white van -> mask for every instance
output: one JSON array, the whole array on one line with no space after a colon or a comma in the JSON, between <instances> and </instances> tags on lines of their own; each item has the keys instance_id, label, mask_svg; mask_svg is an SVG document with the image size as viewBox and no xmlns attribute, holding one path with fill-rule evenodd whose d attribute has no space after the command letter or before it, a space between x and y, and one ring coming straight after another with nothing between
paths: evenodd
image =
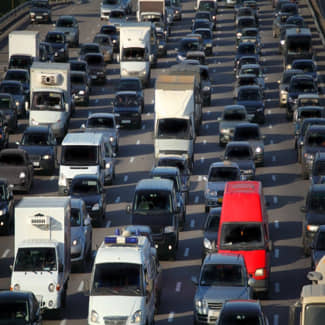
<instances>
[{"instance_id":1,"label":"white van","mask_svg":"<svg viewBox=\"0 0 325 325\"><path fill-rule=\"evenodd\" d=\"M67 195L69 191L69 186L74 176L82 174L95 174L100 178L103 184L111 183L115 173L114 166L114 155L108 139L102 133L84 132L78 132L74 133L68 133L65 137L61 146L61 155L58 184L59 188L59 194L63 195Z\"/></svg>"}]
</instances>

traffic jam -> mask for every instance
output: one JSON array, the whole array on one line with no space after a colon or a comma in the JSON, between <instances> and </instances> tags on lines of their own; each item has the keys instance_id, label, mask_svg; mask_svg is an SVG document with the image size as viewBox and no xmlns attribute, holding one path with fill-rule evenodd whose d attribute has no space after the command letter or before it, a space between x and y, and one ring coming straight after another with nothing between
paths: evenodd
<instances>
[{"instance_id":1,"label":"traffic jam","mask_svg":"<svg viewBox=\"0 0 325 325\"><path fill-rule=\"evenodd\" d=\"M155 324L236 325L320 325L325 316L325 109L323 105L324 36L314 9L317 1L307 0L92 0L71 1L31 0L26 17L9 27L0 51L0 64L3 69L0 88L0 324L56 324L151 325Z\"/></svg>"}]
</instances>

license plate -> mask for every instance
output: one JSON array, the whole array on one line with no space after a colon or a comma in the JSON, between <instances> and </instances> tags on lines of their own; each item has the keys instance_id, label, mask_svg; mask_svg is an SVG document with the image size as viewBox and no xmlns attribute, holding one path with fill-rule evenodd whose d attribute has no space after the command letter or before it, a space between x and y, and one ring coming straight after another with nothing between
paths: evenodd
<instances>
[{"instance_id":1,"label":"license plate","mask_svg":"<svg viewBox=\"0 0 325 325\"><path fill-rule=\"evenodd\" d=\"M94 75L91 76L92 79L96 79L98 77Z\"/></svg>"},{"instance_id":2,"label":"license plate","mask_svg":"<svg viewBox=\"0 0 325 325\"><path fill-rule=\"evenodd\" d=\"M208 315L209 317L213 317L218 318L220 313L220 311L214 310L209 310Z\"/></svg>"},{"instance_id":3,"label":"license plate","mask_svg":"<svg viewBox=\"0 0 325 325\"><path fill-rule=\"evenodd\" d=\"M38 162L33 162L33 166L37 166L36 167L40 166L40 163Z\"/></svg>"},{"instance_id":4,"label":"license plate","mask_svg":"<svg viewBox=\"0 0 325 325\"><path fill-rule=\"evenodd\" d=\"M36 16L36 19L42 19L44 17L40 16Z\"/></svg>"},{"instance_id":5,"label":"license plate","mask_svg":"<svg viewBox=\"0 0 325 325\"><path fill-rule=\"evenodd\" d=\"M130 124L131 122L131 120L121 120L121 123Z\"/></svg>"}]
</instances>

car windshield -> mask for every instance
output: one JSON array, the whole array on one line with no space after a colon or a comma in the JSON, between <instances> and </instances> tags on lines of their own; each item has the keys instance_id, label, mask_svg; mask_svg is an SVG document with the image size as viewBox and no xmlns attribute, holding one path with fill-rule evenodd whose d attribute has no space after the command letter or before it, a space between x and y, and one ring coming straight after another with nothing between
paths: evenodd
<instances>
[{"instance_id":1,"label":"car windshield","mask_svg":"<svg viewBox=\"0 0 325 325\"><path fill-rule=\"evenodd\" d=\"M301 110L298 116L298 118L302 119L307 118L316 117L320 117L322 116L321 111L322 110L313 110L307 109L309 110Z\"/></svg>"},{"instance_id":2,"label":"car windshield","mask_svg":"<svg viewBox=\"0 0 325 325\"><path fill-rule=\"evenodd\" d=\"M200 286L229 286L233 287L238 286L245 286L245 281L244 283L245 278L243 273L244 271L241 265L233 264L205 264L201 272L200 281Z\"/></svg>"},{"instance_id":3,"label":"car windshield","mask_svg":"<svg viewBox=\"0 0 325 325\"><path fill-rule=\"evenodd\" d=\"M104 65L104 61L103 57L98 55L99 56L95 55L88 55L90 56L86 56L86 60L89 65Z\"/></svg>"},{"instance_id":4,"label":"car windshield","mask_svg":"<svg viewBox=\"0 0 325 325\"><path fill-rule=\"evenodd\" d=\"M189 51L198 50L200 49L200 45L198 41L196 40L182 40L180 45L180 49L184 51Z\"/></svg>"},{"instance_id":5,"label":"car windshield","mask_svg":"<svg viewBox=\"0 0 325 325\"><path fill-rule=\"evenodd\" d=\"M211 182L222 182L238 180L238 174L239 176L238 170L237 168L231 167L215 167L210 169L210 172L208 177L208 181Z\"/></svg>"},{"instance_id":6,"label":"car windshield","mask_svg":"<svg viewBox=\"0 0 325 325\"><path fill-rule=\"evenodd\" d=\"M247 18L243 18L238 21L237 28L240 29L247 27L254 27L256 26L255 19Z\"/></svg>"},{"instance_id":7,"label":"car windshield","mask_svg":"<svg viewBox=\"0 0 325 325\"><path fill-rule=\"evenodd\" d=\"M70 63L70 67L71 71L86 71L86 64L84 63L72 62L74 63Z\"/></svg>"},{"instance_id":8,"label":"car windshield","mask_svg":"<svg viewBox=\"0 0 325 325\"><path fill-rule=\"evenodd\" d=\"M307 135L307 140L306 142L308 146L315 147L325 147L325 135L324 133L316 132L310 132L308 136Z\"/></svg>"},{"instance_id":9,"label":"car windshield","mask_svg":"<svg viewBox=\"0 0 325 325\"><path fill-rule=\"evenodd\" d=\"M109 117L92 117L87 120L87 127L90 128L114 128L114 119Z\"/></svg>"},{"instance_id":10,"label":"car windshield","mask_svg":"<svg viewBox=\"0 0 325 325\"><path fill-rule=\"evenodd\" d=\"M95 180L75 180L77 181L73 181L71 187L71 194L78 194L76 195L85 194L98 194L99 192L99 185L97 181Z\"/></svg>"},{"instance_id":11,"label":"car windshield","mask_svg":"<svg viewBox=\"0 0 325 325\"><path fill-rule=\"evenodd\" d=\"M48 135L44 133L25 133L23 136L21 143L23 145L30 145L45 146L50 144L48 140Z\"/></svg>"},{"instance_id":12,"label":"car windshield","mask_svg":"<svg viewBox=\"0 0 325 325\"><path fill-rule=\"evenodd\" d=\"M236 141L241 141L256 140L260 140L260 136L259 129L256 127L249 127L245 128L241 127L239 127L235 129L235 133L234 138Z\"/></svg>"},{"instance_id":13,"label":"car windshield","mask_svg":"<svg viewBox=\"0 0 325 325\"><path fill-rule=\"evenodd\" d=\"M254 44L245 43L241 43L238 48L237 51L238 54L255 54L256 50L256 48Z\"/></svg>"},{"instance_id":14,"label":"car windshield","mask_svg":"<svg viewBox=\"0 0 325 325\"><path fill-rule=\"evenodd\" d=\"M247 89L243 89L239 90L238 96L238 100L241 101L261 101L261 93L256 89L255 88L251 89L245 88Z\"/></svg>"},{"instance_id":15,"label":"car windshield","mask_svg":"<svg viewBox=\"0 0 325 325\"><path fill-rule=\"evenodd\" d=\"M141 61L145 60L145 48L135 47L131 48L123 48L122 56L122 60L125 61Z\"/></svg>"},{"instance_id":16,"label":"car windshield","mask_svg":"<svg viewBox=\"0 0 325 325\"><path fill-rule=\"evenodd\" d=\"M213 1L200 1L198 10L205 11L209 11L213 9L214 9L214 5Z\"/></svg>"},{"instance_id":17,"label":"car windshield","mask_svg":"<svg viewBox=\"0 0 325 325\"><path fill-rule=\"evenodd\" d=\"M325 177L325 161L319 160L320 161L315 161L314 165L313 166L313 176L319 176L324 175Z\"/></svg>"},{"instance_id":18,"label":"car windshield","mask_svg":"<svg viewBox=\"0 0 325 325\"><path fill-rule=\"evenodd\" d=\"M98 163L98 147L96 146L79 146L67 145L62 147L61 160L61 164L66 165L80 165L78 166L87 165L97 165Z\"/></svg>"},{"instance_id":19,"label":"car windshield","mask_svg":"<svg viewBox=\"0 0 325 325\"><path fill-rule=\"evenodd\" d=\"M9 84L0 84L0 92L3 93L8 93L14 95L20 95L22 94L21 87L19 85Z\"/></svg>"},{"instance_id":20,"label":"car windshield","mask_svg":"<svg viewBox=\"0 0 325 325\"><path fill-rule=\"evenodd\" d=\"M83 75L75 74L71 74L70 79L71 83L76 84L86 84L86 80L84 76Z\"/></svg>"},{"instance_id":21,"label":"car windshield","mask_svg":"<svg viewBox=\"0 0 325 325\"><path fill-rule=\"evenodd\" d=\"M9 109L11 108L10 103L11 102L9 97L0 97L0 109Z\"/></svg>"},{"instance_id":22,"label":"car windshield","mask_svg":"<svg viewBox=\"0 0 325 325\"><path fill-rule=\"evenodd\" d=\"M41 1L37 2L39 1L32 1L32 7L40 8L44 9L45 8L49 8L49 6L48 2Z\"/></svg>"},{"instance_id":23,"label":"car windshield","mask_svg":"<svg viewBox=\"0 0 325 325\"><path fill-rule=\"evenodd\" d=\"M233 311L230 313L226 313L221 316L221 323L224 325L260 325L264 324L263 320L259 315L246 313L240 313Z\"/></svg>"},{"instance_id":24,"label":"car windshield","mask_svg":"<svg viewBox=\"0 0 325 325\"><path fill-rule=\"evenodd\" d=\"M304 325L309 325L322 324L322 323L325 318L325 308L324 304L310 303L312 304L307 304L305 308L305 314Z\"/></svg>"},{"instance_id":25,"label":"car windshield","mask_svg":"<svg viewBox=\"0 0 325 325\"><path fill-rule=\"evenodd\" d=\"M226 153L226 154L230 160L252 160L251 153L248 147L240 146L236 147L232 146L233 147L229 147Z\"/></svg>"},{"instance_id":26,"label":"car windshield","mask_svg":"<svg viewBox=\"0 0 325 325\"><path fill-rule=\"evenodd\" d=\"M196 12L195 19L206 19L210 20L210 13L206 12L198 12L197 14Z\"/></svg>"},{"instance_id":27,"label":"car windshield","mask_svg":"<svg viewBox=\"0 0 325 325\"><path fill-rule=\"evenodd\" d=\"M190 136L190 120L184 119L171 118L167 118L165 119L159 119L158 122L158 137L161 138L169 138L188 139Z\"/></svg>"},{"instance_id":28,"label":"car windshield","mask_svg":"<svg viewBox=\"0 0 325 325\"><path fill-rule=\"evenodd\" d=\"M162 191L138 191L135 196L134 203L134 212L137 213L159 212L163 212L172 213L172 198L170 192Z\"/></svg>"},{"instance_id":29,"label":"car windshield","mask_svg":"<svg viewBox=\"0 0 325 325\"><path fill-rule=\"evenodd\" d=\"M245 112L242 110L228 110L230 111L225 111L224 114L223 119L226 121L230 121L245 120L246 116Z\"/></svg>"},{"instance_id":30,"label":"car windshield","mask_svg":"<svg viewBox=\"0 0 325 325\"><path fill-rule=\"evenodd\" d=\"M257 85L257 81L256 77L252 76L253 77L248 77L244 76L246 77L240 77L238 81L238 86Z\"/></svg>"},{"instance_id":31,"label":"car windshield","mask_svg":"<svg viewBox=\"0 0 325 325\"><path fill-rule=\"evenodd\" d=\"M64 43L64 34L54 33L49 33L48 35L47 33L46 41L50 43Z\"/></svg>"},{"instance_id":32,"label":"car windshield","mask_svg":"<svg viewBox=\"0 0 325 325\"><path fill-rule=\"evenodd\" d=\"M24 166L25 165L25 161L23 156L19 154L13 153L8 153L0 155L0 165L20 166Z\"/></svg>"},{"instance_id":33,"label":"car windshield","mask_svg":"<svg viewBox=\"0 0 325 325\"><path fill-rule=\"evenodd\" d=\"M110 45L110 40L108 36L95 36L94 41L94 43L97 43L103 45Z\"/></svg>"},{"instance_id":34,"label":"car windshield","mask_svg":"<svg viewBox=\"0 0 325 325\"><path fill-rule=\"evenodd\" d=\"M263 247L262 224L258 223L242 223L232 222L230 223L224 223L221 230L220 246L224 247L231 247L232 250L249 249L254 248Z\"/></svg>"},{"instance_id":35,"label":"car windshield","mask_svg":"<svg viewBox=\"0 0 325 325\"><path fill-rule=\"evenodd\" d=\"M80 209L76 208L72 208L71 210L70 219L70 223L71 227L77 227L82 225L81 222L81 220Z\"/></svg>"},{"instance_id":36,"label":"car windshield","mask_svg":"<svg viewBox=\"0 0 325 325\"><path fill-rule=\"evenodd\" d=\"M39 271L56 271L57 269L56 253L55 248L47 247L29 247L25 248L19 248L15 260L14 271L21 271L25 272L30 271L34 272Z\"/></svg>"},{"instance_id":37,"label":"car windshield","mask_svg":"<svg viewBox=\"0 0 325 325\"><path fill-rule=\"evenodd\" d=\"M200 31L196 31L194 32L201 35L203 39L212 39L212 36L210 31L206 30L202 30Z\"/></svg>"},{"instance_id":38,"label":"car windshield","mask_svg":"<svg viewBox=\"0 0 325 325\"><path fill-rule=\"evenodd\" d=\"M103 26L100 31L102 33L109 35L115 35L117 33L116 28L115 26Z\"/></svg>"},{"instance_id":39,"label":"car windshield","mask_svg":"<svg viewBox=\"0 0 325 325\"><path fill-rule=\"evenodd\" d=\"M325 211L325 192L323 191L312 191L308 200L308 207L310 210L319 211Z\"/></svg>"},{"instance_id":40,"label":"car windshield","mask_svg":"<svg viewBox=\"0 0 325 325\"><path fill-rule=\"evenodd\" d=\"M124 18L125 16L125 15L124 11L120 10L113 10L115 11L111 11L110 16L110 18L118 18L116 19Z\"/></svg>"},{"instance_id":41,"label":"car windshield","mask_svg":"<svg viewBox=\"0 0 325 325\"><path fill-rule=\"evenodd\" d=\"M70 28L74 26L74 21L72 19L66 18L61 18L63 19L58 19L56 26L59 27L61 27Z\"/></svg>"},{"instance_id":42,"label":"car windshield","mask_svg":"<svg viewBox=\"0 0 325 325\"><path fill-rule=\"evenodd\" d=\"M122 95L117 95L115 98L115 106L120 107L132 107L137 106L139 105L137 95L135 94L120 94Z\"/></svg>"},{"instance_id":43,"label":"car windshield","mask_svg":"<svg viewBox=\"0 0 325 325\"><path fill-rule=\"evenodd\" d=\"M257 63L257 59L254 57L243 57L245 58L241 58L239 63L240 65L241 66L247 64L255 64Z\"/></svg>"},{"instance_id":44,"label":"car windshield","mask_svg":"<svg viewBox=\"0 0 325 325\"><path fill-rule=\"evenodd\" d=\"M91 295L114 295L123 296L121 295L130 296L143 296L143 280L141 274L141 264L125 263L99 263L101 264L96 264L92 281L91 291Z\"/></svg>"},{"instance_id":45,"label":"car windshield","mask_svg":"<svg viewBox=\"0 0 325 325\"><path fill-rule=\"evenodd\" d=\"M193 27L194 30L198 28L210 28L211 26L210 27L210 22L208 21L195 21Z\"/></svg>"},{"instance_id":46,"label":"car windshield","mask_svg":"<svg viewBox=\"0 0 325 325\"><path fill-rule=\"evenodd\" d=\"M20 81L20 82L24 83L28 81L26 73L17 71L11 71L9 70L6 75L5 78L5 80L13 80Z\"/></svg>"},{"instance_id":47,"label":"car windshield","mask_svg":"<svg viewBox=\"0 0 325 325\"><path fill-rule=\"evenodd\" d=\"M219 228L220 216L219 214L216 215L210 214L207 218L206 226L205 231L210 231L217 232Z\"/></svg>"},{"instance_id":48,"label":"car windshield","mask_svg":"<svg viewBox=\"0 0 325 325\"><path fill-rule=\"evenodd\" d=\"M25 69L29 68L32 64L32 58L26 57L11 57L10 60L9 64L10 68L18 68Z\"/></svg>"},{"instance_id":49,"label":"car windshield","mask_svg":"<svg viewBox=\"0 0 325 325\"><path fill-rule=\"evenodd\" d=\"M35 92L33 93L32 104L32 108L33 110L56 111L64 111L65 109L63 102L62 93L50 92L43 91L41 92Z\"/></svg>"},{"instance_id":50,"label":"car windshield","mask_svg":"<svg viewBox=\"0 0 325 325\"><path fill-rule=\"evenodd\" d=\"M315 72L316 69L315 68L314 64L312 62L304 61L300 61L298 62L294 62L292 66L293 69L298 69L303 70L304 73L308 73Z\"/></svg>"},{"instance_id":51,"label":"car windshield","mask_svg":"<svg viewBox=\"0 0 325 325\"><path fill-rule=\"evenodd\" d=\"M298 37L300 38L294 37L287 39L286 43L287 45L288 52L289 54L294 53L300 53L309 52L311 48L311 38L307 37L306 38Z\"/></svg>"},{"instance_id":52,"label":"car windshield","mask_svg":"<svg viewBox=\"0 0 325 325\"><path fill-rule=\"evenodd\" d=\"M244 35L242 36L250 36L254 37L258 36L258 30L254 29L245 29L242 34Z\"/></svg>"},{"instance_id":53,"label":"car windshield","mask_svg":"<svg viewBox=\"0 0 325 325\"><path fill-rule=\"evenodd\" d=\"M82 47L80 51L80 54L93 53L100 53L100 49L99 49L98 45L86 45Z\"/></svg>"},{"instance_id":54,"label":"car windshield","mask_svg":"<svg viewBox=\"0 0 325 325\"><path fill-rule=\"evenodd\" d=\"M140 89L141 88L138 80L125 80L121 79L119 83L119 90L121 91L125 91L129 90L134 91L139 91Z\"/></svg>"},{"instance_id":55,"label":"car windshield","mask_svg":"<svg viewBox=\"0 0 325 325\"><path fill-rule=\"evenodd\" d=\"M10 301L6 301L6 300L0 302L0 324L6 325L11 324L25 324L30 321L30 318L28 304L28 300L18 300L20 299L14 300L11 297Z\"/></svg>"}]
</instances>

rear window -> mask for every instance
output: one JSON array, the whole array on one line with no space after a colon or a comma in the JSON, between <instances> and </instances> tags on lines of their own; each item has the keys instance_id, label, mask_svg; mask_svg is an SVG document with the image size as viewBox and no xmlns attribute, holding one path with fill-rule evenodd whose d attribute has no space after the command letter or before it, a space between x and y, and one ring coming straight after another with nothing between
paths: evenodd
<instances>
[{"instance_id":1,"label":"rear window","mask_svg":"<svg viewBox=\"0 0 325 325\"><path fill-rule=\"evenodd\" d=\"M101 117L95 117L93 118L89 118L87 121L87 127L90 128L114 128L114 122L113 118Z\"/></svg>"},{"instance_id":2,"label":"rear window","mask_svg":"<svg viewBox=\"0 0 325 325\"><path fill-rule=\"evenodd\" d=\"M245 112L239 110L237 111L225 111L224 114L224 120L229 121L244 120L246 116Z\"/></svg>"}]
</instances>

